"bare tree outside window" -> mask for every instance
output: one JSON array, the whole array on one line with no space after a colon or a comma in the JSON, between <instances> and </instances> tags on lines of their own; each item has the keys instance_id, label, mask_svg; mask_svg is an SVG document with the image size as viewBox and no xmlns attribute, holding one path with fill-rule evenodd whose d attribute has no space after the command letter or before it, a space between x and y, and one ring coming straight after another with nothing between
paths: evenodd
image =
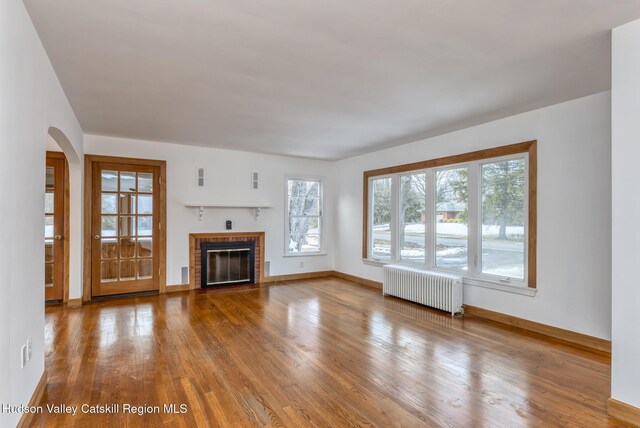
<instances>
[{"instance_id":1,"label":"bare tree outside window","mask_svg":"<svg viewBox=\"0 0 640 428\"><path fill-rule=\"evenodd\" d=\"M391 218L391 178L380 178L371 181L372 193L371 197L373 210L372 215L372 232L371 253L373 257L381 259L387 259L391 257L391 230L390 226Z\"/></svg>"},{"instance_id":2,"label":"bare tree outside window","mask_svg":"<svg viewBox=\"0 0 640 428\"><path fill-rule=\"evenodd\" d=\"M425 226L426 222L425 207L425 187L426 175L423 171L409 175L400 176L400 256L401 260L419 263L424 263L426 254L425 247Z\"/></svg>"},{"instance_id":3,"label":"bare tree outside window","mask_svg":"<svg viewBox=\"0 0 640 428\"><path fill-rule=\"evenodd\" d=\"M321 182L318 180L294 179L288 179L288 206L289 232L288 253L320 252L321 248L321 218L322 214L321 199Z\"/></svg>"}]
</instances>

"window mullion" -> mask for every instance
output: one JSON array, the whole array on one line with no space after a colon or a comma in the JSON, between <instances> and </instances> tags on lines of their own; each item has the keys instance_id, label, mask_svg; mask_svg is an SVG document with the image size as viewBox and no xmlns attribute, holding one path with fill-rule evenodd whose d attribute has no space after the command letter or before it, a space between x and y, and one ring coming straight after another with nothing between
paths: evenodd
<instances>
[{"instance_id":1,"label":"window mullion","mask_svg":"<svg viewBox=\"0 0 640 428\"><path fill-rule=\"evenodd\" d=\"M479 162L471 162L468 167L468 258L468 266L469 272L473 275L480 273L481 259L481 252L480 248L481 234L480 184L479 171Z\"/></svg>"},{"instance_id":2,"label":"window mullion","mask_svg":"<svg viewBox=\"0 0 640 428\"><path fill-rule=\"evenodd\" d=\"M400 222L399 218L400 208L400 200L399 196L400 190L399 181L399 175L395 175L391 177L391 213L390 232L391 248L390 253L392 262L397 262L400 258L399 242L400 236L399 232Z\"/></svg>"},{"instance_id":3,"label":"window mullion","mask_svg":"<svg viewBox=\"0 0 640 428\"><path fill-rule=\"evenodd\" d=\"M436 204L435 197L436 193L435 186L435 174L433 169L429 169L425 171L426 175L425 180L425 250L426 255L425 260L427 268L433 268L435 264L435 238L436 216Z\"/></svg>"}]
</instances>

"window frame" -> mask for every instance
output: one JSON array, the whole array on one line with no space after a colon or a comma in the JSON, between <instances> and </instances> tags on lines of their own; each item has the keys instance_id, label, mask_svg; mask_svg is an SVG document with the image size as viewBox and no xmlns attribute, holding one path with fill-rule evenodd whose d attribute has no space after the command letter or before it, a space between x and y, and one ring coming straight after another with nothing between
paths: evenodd
<instances>
[{"instance_id":1,"label":"window frame","mask_svg":"<svg viewBox=\"0 0 640 428\"><path fill-rule=\"evenodd\" d=\"M379 264L396 263L422 267L435 270L460 274L470 281L478 280L509 287L536 289L537 281L536 269L537 225L537 140L532 140L520 143L502 146L407 164L367 171L363 172L363 235L362 256L364 261ZM481 165L516 158L525 158L525 185L524 208L525 212L524 233L524 279L506 277L482 272L482 227L482 184ZM469 189L468 210L475 215L469 217L467 245L468 257L467 270L436 267L435 243L437 238L435 212L436 204L435 175L437 171L452 169L457 167L467 167L469 171ZM401 260L399 243L400 207L399 184L401 176L421 172L426 172L425 208L427 217L425 223L425 264L413 263ZM369 257L371 245L371 197L369 187L371 180L390 176L392 181L391 244L391 258L382 260Z\"/></svg>"},{"instance_id":2,"label":"window frame","mask_svg":"<svg viewBox=\"0 0 640 428\"><path fill-rule=\"evenodd\" d=\"M391 250L389 258L371 258L371 260L384 263L390 262L395 259L396 255L394 253L396 247L392 244L395 242L397 231L396 233L397 218L393 215L394 209L394 195L398 195L394 188L397 182L392 174L387 174L385 175L372 177L369 179L369 183L377 179L384 179L389 178L391 181L390 185L391 189L390 210L391 210L390 229L390 234ZM367 220L373 227L373 211L368 209L367 216ZM373 253L373 240L371 239L368 243L367 251ZM373 204L373 192L369 192L368 200L368 204Z\"/></svg>"},{"instance_id":3,"label":"window frame","mask_svg":"<svg viewBox=\"0 0 640 428\"><path fill-rule=\"evenodd\" d=\"M478 278L524 286L527 284L528 272L528 256L530 250L528 246L529 236L528 237L529 221L524 221L524 256L523 279L515 278L511 278L507 281L504 276L487 273L483 272L482 250L483 246L481 232L477 235L476 250L478 255L477 272L475 276ZM500 157L487 159L477 162L477 167L479 171L477 177L477 194L478 198L477 203L478 206L476 220L481 226L482 222L482 165L523 158L525 165L525 176L528 177L529 167L528 155L521 153ZM529 192L529 179L525 180L524 199L524 213L527 214L530 202L527 196Z\"/></svg>"},{"instance_id":4,"label":"window frame","mask_svg":"<svg viewBox=\"0 0 640 428\"><path fill-rule=\"evenodd\" d=\"M284 182L284 199L285 203L284 208L285 225L284 236L284 257L300 257L320 255L324 255L325 242L324 221L324 177L319 176L296 174L286 174ZM292 252L289 247L290 237L290 225L289 204L289 181L296 180L314 182L319 182L319 214L310 216L294 216L297 217L303 217L318 218L319 238L319 249L316 251L310 251Z\"/></svg>"}]
</instances>

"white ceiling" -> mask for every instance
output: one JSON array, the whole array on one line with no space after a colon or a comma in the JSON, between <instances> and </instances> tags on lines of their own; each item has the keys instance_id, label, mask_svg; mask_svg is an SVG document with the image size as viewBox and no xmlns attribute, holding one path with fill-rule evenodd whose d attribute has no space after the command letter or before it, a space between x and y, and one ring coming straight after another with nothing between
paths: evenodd
<instances>
[{"instance_id":1,"label":"white ceiling","mask_svg":"<svg viewBox=\"0 0 640 428\"><path fill-rule=\"evenodd\" d=\"M267 0L25 0L27 8L83 129L87 133L325 159L336 159L433 135L609 89L610 85L610 28L640 17L640 0Z\"/></svg>"}]
</instances>

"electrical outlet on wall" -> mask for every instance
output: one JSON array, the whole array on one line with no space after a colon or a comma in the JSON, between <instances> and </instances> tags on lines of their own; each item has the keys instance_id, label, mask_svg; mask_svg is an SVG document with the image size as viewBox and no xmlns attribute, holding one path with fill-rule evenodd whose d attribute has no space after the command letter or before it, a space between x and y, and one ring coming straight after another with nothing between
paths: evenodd
<instances>
[{"instance_id":1,"label":"electrical outlet on wall","mask_svg":"<svg viewBox=\"0 0 640 428\"><path fill-rule=\"evenodd\" d=\"M299 266L300 268L304 268L304 261L300 261L302 262L299 262Z\"/></svg>"}]
</instances>

